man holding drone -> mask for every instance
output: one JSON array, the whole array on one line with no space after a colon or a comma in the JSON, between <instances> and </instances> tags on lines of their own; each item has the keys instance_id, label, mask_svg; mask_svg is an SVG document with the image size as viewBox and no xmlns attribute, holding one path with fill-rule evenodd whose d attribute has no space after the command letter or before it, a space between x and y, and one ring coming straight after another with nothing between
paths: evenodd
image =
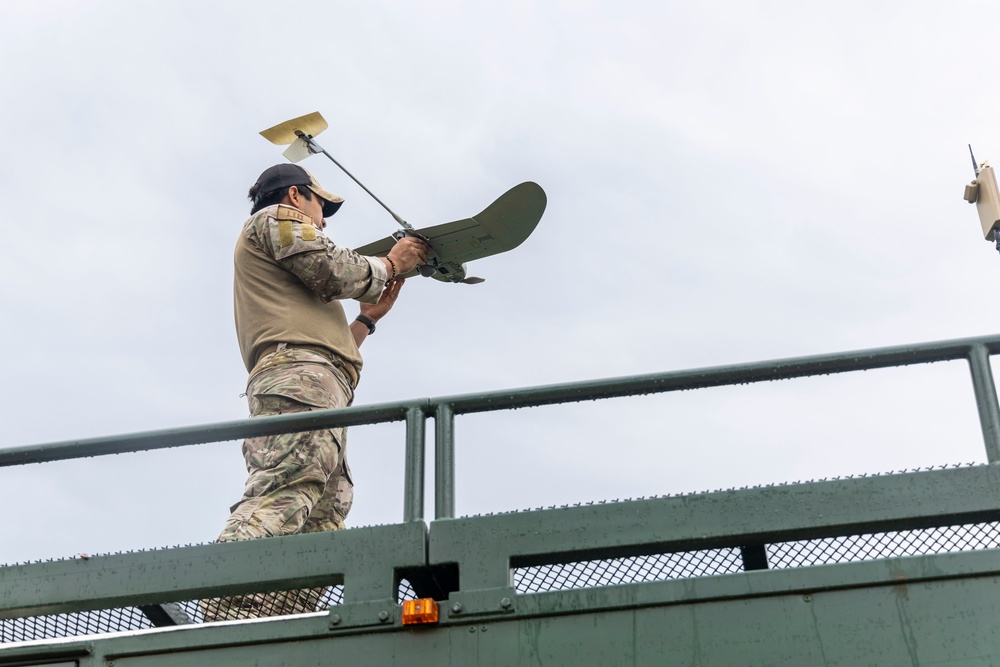
<instances>
[{"instance_id":1,"label":"man holding drone","mask_svg":"<svg viewBox=\"0 0 1000 667\"><path fill-rule=\"evenodd\" d=\"M428 247L420 238L402 238L385 257L367 257L333 243L324 235L325 219L335 213L344 199L323 189L311 174L296 164L279 164L265 170L250 190L251 216L245 223L236 246L234 292L236 329L242 358L250 375L246 392L252 417L350 406L363 362L358 348L395 303L404 280L396 278L427 262ZM230 541L308 532L342 529L353 499L353 485L346 457L346 428L248 438L242 446L249 474L242 499L234 505L218 541ZM222 599L218 609L205 610L206 620L249 617L314 610L316 599L308 597L309 591L291 591L284 594L248 595ZM360 302L360 314L349 324L341 300L354 298Z\"/></svg>"}]
</instances>

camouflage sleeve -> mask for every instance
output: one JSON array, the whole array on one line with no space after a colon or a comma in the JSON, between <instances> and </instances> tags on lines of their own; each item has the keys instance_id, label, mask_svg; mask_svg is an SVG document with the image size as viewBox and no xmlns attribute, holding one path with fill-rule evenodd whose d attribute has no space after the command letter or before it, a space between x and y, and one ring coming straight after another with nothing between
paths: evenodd
<instances>
[{"instance_id":1,"label":"camouflage sleeve","mask_svg":"<svg viewBox=\"0 0 1000 667\"><path fill-rule=\"evenodd\" d=\"M287 270L296 276L311 290L326 301L351 298L367 303L376 303L383 291L388 275L384 264L379 258L363 256L350 249L338 246L308 222L268 215L259 220L252 220L247 230L263 250Z\"/></svg>"}]
</instances>

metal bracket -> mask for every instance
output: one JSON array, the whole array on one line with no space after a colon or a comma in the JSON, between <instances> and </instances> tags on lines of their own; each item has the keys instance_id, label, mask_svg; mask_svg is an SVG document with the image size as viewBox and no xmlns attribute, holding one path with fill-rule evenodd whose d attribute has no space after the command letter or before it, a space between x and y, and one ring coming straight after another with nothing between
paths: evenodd
<instances>
[{"instance_id":1,"label":"metal bracket","mask_svg":"<svg viewBox=\"0 0 1000 667\"><path fill-rule=\"evenodd\" d=\"M451 593L446 604L441 605L447 610L447 615L450 620L460 620L464 618L511 614L516 611L517 594L513 586L504 588L487 589L468 591L458 591Z\"/></svg>"},{"instance_id":2,"label":"metal bracket","mask_svg":"<svg viewBox=\"0 0 1000 667\"><path fill-rule=\"evenodd\" d=\"M328 618L330 631L363 627L381 626L392 627L400 621L400 606L392 600L383 600L343 604L331 607Z\"/></svg>"}]
</instances>

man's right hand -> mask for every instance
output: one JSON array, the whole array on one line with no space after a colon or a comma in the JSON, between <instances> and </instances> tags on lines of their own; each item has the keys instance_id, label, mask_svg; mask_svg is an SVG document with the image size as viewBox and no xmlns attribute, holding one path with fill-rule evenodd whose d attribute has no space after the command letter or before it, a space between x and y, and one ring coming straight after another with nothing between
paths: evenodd
<instances>
[{"instance_id":1,"label":"man's right hand","mask_svg":"<svg viewBox=\"0 0 1000 667\"><path fill-rule=\"evenodd\" d=\"M418 238L410 237L404 237L395 244L388 254L388 258L393 261L386 262L389 275L392 277L394 264L397 276L401 276L426 263L429 249L426 243Z\"/></svg>"}]
</instances>

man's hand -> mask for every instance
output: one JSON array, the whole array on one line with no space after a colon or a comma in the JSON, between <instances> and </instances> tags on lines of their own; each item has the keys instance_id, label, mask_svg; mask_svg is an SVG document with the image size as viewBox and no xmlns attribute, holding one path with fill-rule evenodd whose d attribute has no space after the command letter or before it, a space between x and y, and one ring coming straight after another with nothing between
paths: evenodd
<instances>
[{"instance_id":1,"label":"man's hand","mask_svg":"<svg viewBox=\"0 0 1000 667\"><path fill-rule=\"evenodd\" d=\"M377 303L373 304L360 303L360 314L364 315L376 322L380 320L392 307L395 303L405 279L398 279L387 283Z\"/></svg>"},{"instance_id":2,"label":"man's hand","mask_svg":"<svg viewBox=\"0 0 1000 667\"><path fill-rule=\"evenodd\" d=\"M397 275L402 275L426 263L429 248L425 242L417 238L411 237L404 237L395 244L388 254L387 269L391 277L393 264Z\"/></svg>"},{"instance_id":3,"label":"man's hand","mask_svg":"<svg viewBox=\"0 0 1000 667\"><path fill-rule=\"evenodd\" d=\"M379 301L375 304L360 303L360 314L365 316L377 323L393 306L405 281L404 279L397 279L387 283L380 297ZM352 336L359 348L368 335L368 326L356 320L349 325Z\"/></svg>"}]
</instances>

